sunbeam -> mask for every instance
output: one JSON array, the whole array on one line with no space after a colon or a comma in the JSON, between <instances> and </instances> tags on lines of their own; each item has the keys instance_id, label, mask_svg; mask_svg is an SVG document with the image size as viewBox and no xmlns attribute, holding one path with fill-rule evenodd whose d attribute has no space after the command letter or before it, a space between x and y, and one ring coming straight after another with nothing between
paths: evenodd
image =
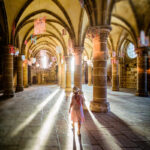
<instances>
[{"instance_id":1,"label":"sunbeam","mask_svg":"<svg viewBox=\"0 0 150 150\"><path fill-rule=\"evenodd\" d=\"M54 96L58 93L59 89L56 90L51 94L40 104L36 107L34 112L25 120L24 121L24 122L17 127L16 128L10 135L11 137L15 136L29 124L35 117L46 105L48 103L52 100Z\"/></svg>"},{"instance_id":2,"label":"sunbeam","mask_svg":"<svg viewBox=\"0 0 150 150\"><path fill-rule=\"evenodd\" d=\"M36 133L36 137L41 137L40 144L38 139L37 139L32 143L33 145L34 146L30 147L30 150L43 150L42 145L45 145L46 144L49 137L51 133L52 129L54 125L55 119L56 121L56 116L59 110L63 100L65 93L63 92L62 91L58 99L57 100L57 101L49 112L46 119L45 120L41 128L37 134ZM26 146L27 148L28 146L28 142Z\"/></svg>"},{"instance_id":3,"label":"sunbeam","mask_svg":"<svg viewBox=\"0 0 150 150\"><path fill-rule=\"evenodd\" d=\"M66 120L68 127L66 134L67 136L66 135L65 145L65 149L67 150L68 149L73 150L71 149L75 150L76 145L75 140L75 134L74 133L76 132L73 132L73 136L72 137L71 128L72 128L71 123L71 118L69 113L68 116L66 119ZM72 93L69 99L69 103L71 101ZM71 134L71 136L68 135ZM68 109L69 111L69 108Z\"/></svg>"}]
</instances>

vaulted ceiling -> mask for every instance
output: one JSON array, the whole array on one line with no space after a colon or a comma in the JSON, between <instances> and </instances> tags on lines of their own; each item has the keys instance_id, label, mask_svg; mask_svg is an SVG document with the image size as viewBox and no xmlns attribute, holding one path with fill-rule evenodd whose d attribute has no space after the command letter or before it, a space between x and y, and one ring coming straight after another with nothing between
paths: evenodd
<instances>
[{"instance_id":1,"label":"vaulted ceiling","mask_svg":"<svg viewBox=\"0 0 150 150\"><path fill-rule=\"evenodd\" d=\"M21 53L26 55L28 57L33 56L35 57L42 50L46 50L50 55L55 56L59 55L56 50L56 46L60 46L62 55L69 55L68 40L71 39L74 46L84 46L85 50L84 55L88 55L88 59L92 59L92 39L86 36L86 32L89 26L107 25L111 24L112 30L111 30L108 42L109 44L109 49L112 51L119 51L122 45L127 41L132 41L137 47L137 38L139 37L141 29L142 31L143 29L148 37L150 34L150 1L148 0L85 0L82 6L79 0L15 0L0 0L1 5L0 14L0 34L4 33L8 33L8 42L13 44L19 48ZM46 16L46 31L42 34L37 36L37 40L36 44L32 44L30 38L34 31L34 20L39 18ZM66 35L62 35L62 31L64 28L67 32ZM13 28L15 28L15 35L12 34ZM26 39L28 41L27 45L23 44ZM30 49L32 52L28 53Z\"/></svg>"}]
</instances>

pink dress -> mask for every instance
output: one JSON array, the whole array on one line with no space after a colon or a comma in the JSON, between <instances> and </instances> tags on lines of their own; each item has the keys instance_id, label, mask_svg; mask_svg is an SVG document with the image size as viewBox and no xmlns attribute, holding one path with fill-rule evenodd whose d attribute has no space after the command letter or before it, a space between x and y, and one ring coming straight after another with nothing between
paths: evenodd
<instances>
[{"instance_id":1,"label":"pink dress","mask_svg":"<svg viewBox=\"0 0 150 150\"><path fill-rule=\"evenodd\" d=\"M76 122L80 121L81 122L85 121L84 120L83 105L82 107L83 101L83 100L82 96L78 95L77 94L77 98L75 98L75 95L73 95L71 103L71 121Z\"/></svg>"}]
</instances>

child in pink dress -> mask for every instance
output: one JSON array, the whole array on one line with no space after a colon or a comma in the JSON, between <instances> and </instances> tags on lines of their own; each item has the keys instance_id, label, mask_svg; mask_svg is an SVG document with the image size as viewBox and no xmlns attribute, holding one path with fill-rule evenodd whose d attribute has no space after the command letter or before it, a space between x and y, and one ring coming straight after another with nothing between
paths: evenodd
<instances>
[{"instance_id":1,"label":"child in pink dress","mask_svg":"<svg viewBox=\"0 0 150 150\"><path fill-rule=\"evenodd\" d=\"M73 121L73 129L74 127L74 123L77 122L78 122L78 135L80 135L81 122L85 121L84 120L83 105L83 98L80 94L79 96L79 89L76 87L74 87L73 90L73 94L70 106L69 113L71 112L71 121Z\"/></svg>"}]
</instances>

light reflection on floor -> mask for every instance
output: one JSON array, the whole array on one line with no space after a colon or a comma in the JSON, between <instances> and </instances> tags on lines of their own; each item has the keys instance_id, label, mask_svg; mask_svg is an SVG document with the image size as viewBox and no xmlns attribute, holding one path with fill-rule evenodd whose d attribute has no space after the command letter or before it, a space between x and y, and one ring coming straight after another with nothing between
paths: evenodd
<instances>
[{"instance_id":1,"label":"light reflection on floor","mask_svg":"<svg viewBox=\"0 0 150 150\"><path fill-rule=\"evenodd\" d=\"M127 125L125 120L122 121L119 117L120 113L116 113L111 112L107 114L94 113L89 110L85 112L86 122L82 125L81 132L81 136L77 136L77 125L75 131L75 136L73 136L69 121L68 114L70 99L63 99L64 96L63 89L61 89L57 92L58 87L56 85L56 92L55 87L47 86L39 86L32 88L31 93L29 88L21 93L17 93L15 97L5 102L11 102L7 105L3 105L3 108L0 108L0 150L66 150L90 150L94 149L99 150L106 150L104 149L112 150L128 150L130 149L143 150L144 148L149 150L150 146L148 144L149 140L144 137L140 136L130 128L134 127L134 125L130 126ZM123 92L115 99L116 92L111 92L113 95L112 106L118 110L128 113L122 108L126 103L126 107L132 107L128 104L132 104L135 100L131 99L130 95L126 94L127 98L123 100ZM139 107L148 108L150 102L146 101L146 106L144 107L143 103L145 102L145 99L137 98L140 103ZM23 125L13 137L9 137L11 132L12 133L21 125ZM88 95L86 98L86 103L88 106L91 99ZM87 88L89 87L85 87L83 88L89 92L84 94L86 95L91 94ZM132 106L136 107L137 112L137 105L135 102ZM142 113L146 113L146 111L142 109ZM128 114L128 118L131 118L132 116ZM130 112L135 109L131 109ZM144 129L148 131L148 128ZM126 99L129 98L130 100ZM18 111L20 114L19 116Z\"/></svg>"},{"instance_id":2,"label":"light reflection on floor","mask_svg":"<svg viewBox=\"0 0 150 150\"><path fill-rule=\"evenodd\" d=\"M23 129L32 121L35 117L44 107L45 105L46 107L46 104L50 102L57 93L58 93L59 89L56 89L53 93L48 96L42 103L38 105L31 115L27 118L26 117L26 121L25 119L22 124L21 124L17 127L16 128L10 135L11 137L15 136Z\"/></svg>"},{"instance_id":3,"label":"light reflection on floor","mask_svg":"<svg viewBox=\"0 0 150 150\"><path fill-rule=\"evenodd\" d=\"M48 114L44 122L43 123L42 127L41 127L39 132L35 134L38 136L36 137L41 137L41 140L40 141L36 139L33 144L33 146L29 145L31 144L27 145L29 144L27 143L26 147L30 147L30 150L44 150L41 148L43 147L41 146L46 144L49 137L51 135L52 129L54 125L56 118L57 114L60 110L62 102L64 98L64 92L61 91L61 93L58 99L57 100L57 101L51 109Z\"/></svg>"}]
</instances>

